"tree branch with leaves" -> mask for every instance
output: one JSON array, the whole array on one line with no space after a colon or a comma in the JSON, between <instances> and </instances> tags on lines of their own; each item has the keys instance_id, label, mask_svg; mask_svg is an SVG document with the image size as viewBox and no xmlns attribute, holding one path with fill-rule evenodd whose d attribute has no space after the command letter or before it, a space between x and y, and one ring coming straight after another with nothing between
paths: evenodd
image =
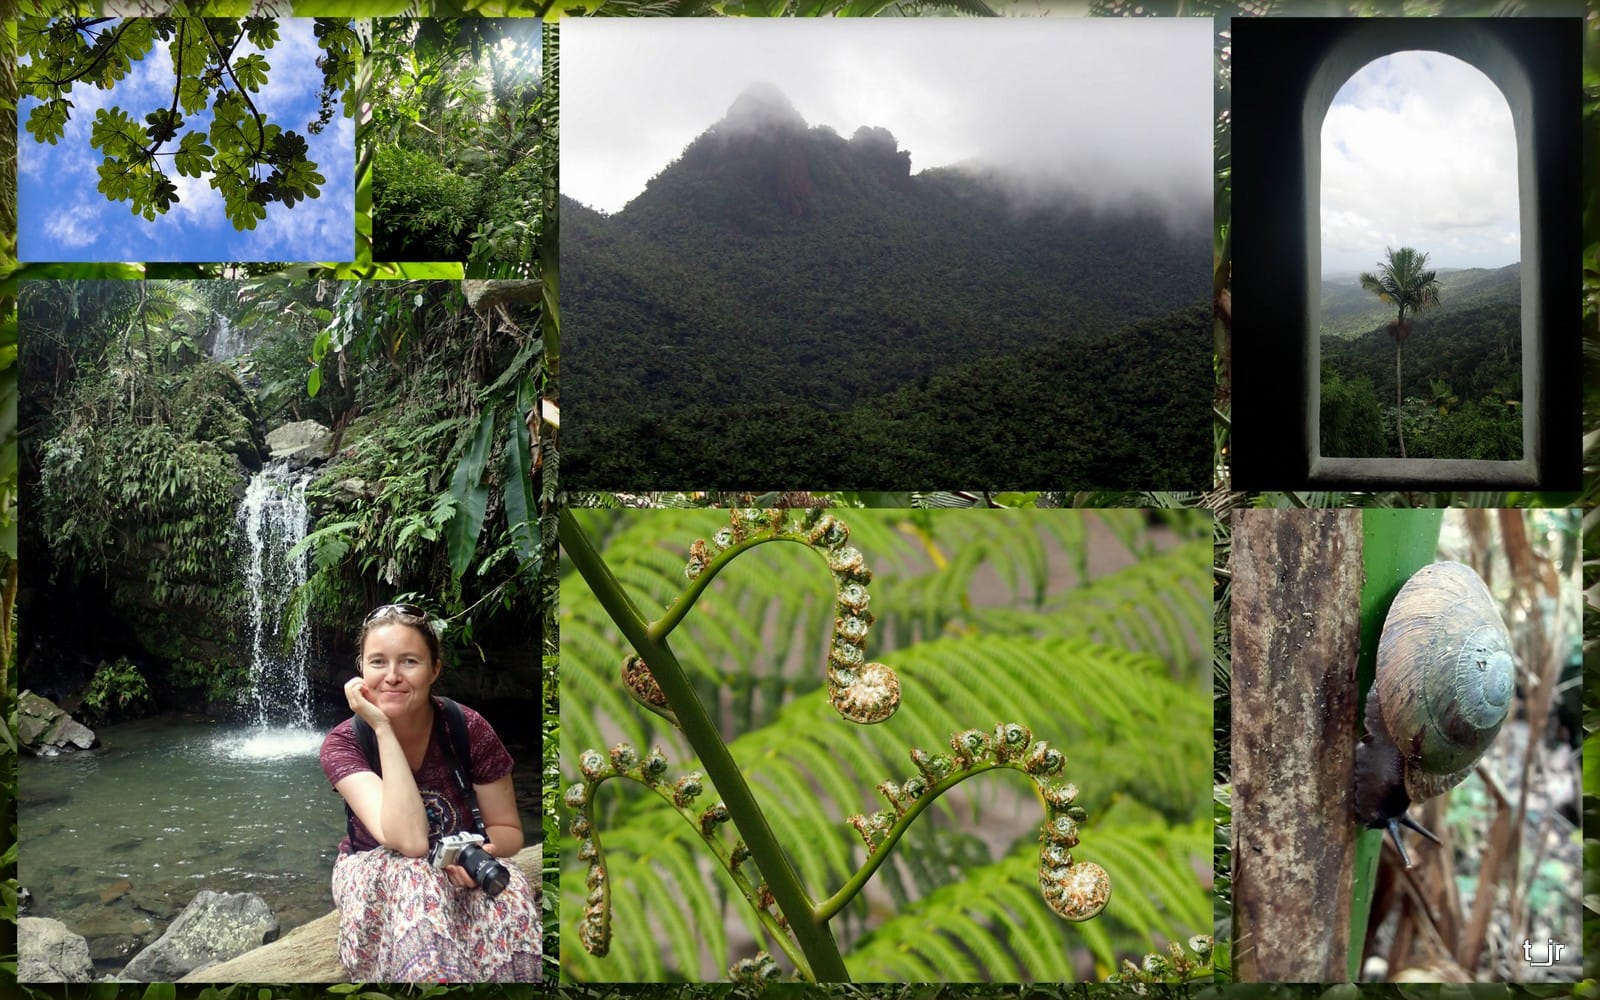
<instances>
[{"instance_id":1,"label":"tree branch with leaves","mask_svg":"<svg viewBox=\"0 0 1600 1000\"><path fill-rule=\"evenodd\" d=\"M62 139L76 103L69 96L80 82L108 91L129 77L134 67L164 42L170 57L173 77L170 101L138 118L118 106L102 107L94 113L90 142L102 155L97 188L110 201L128 202L131 212L153 222L181 200L173 176L203 178L222 196L228 221L238 230L253 230L274 203L291 208L300 201L318 197L326 180L309 157L306 137L275 122L256 102L268 83L271 66L264 54L279 40L277 19L261 16L233 18L161 17L124 19L23 17L18 25L18 93L41 101L29 112L25 127L37 142L54 145ZM334 98L353 82L360 42L349 20L318 18L314 28L322 77L319 115L303 127L316 134L332 119ZM239 52L246 42L256 51ZM208 127L199 126L209 111Z\"/></svg>"}]
</instances>

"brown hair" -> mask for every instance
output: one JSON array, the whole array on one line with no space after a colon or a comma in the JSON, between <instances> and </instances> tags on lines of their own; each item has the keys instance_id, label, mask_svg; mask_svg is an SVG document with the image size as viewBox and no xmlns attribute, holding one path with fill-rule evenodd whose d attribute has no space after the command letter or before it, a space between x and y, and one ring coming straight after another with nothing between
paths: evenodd
<instances>
[{"instance_id":1,"label":"brown hair","mask_svg":"<svg viewBox=\"0 0 1600 1000\"><path fill-rule=\"evenodd\" d=\"M436 664L442 660L440 639L427 612L413 605L391 604L378 607L365 618L358 637L358 664L367 638L373 628L395 624L399 624L413 628L422 636L428 648L432 662Z\"/></svg>"}]
</instances>

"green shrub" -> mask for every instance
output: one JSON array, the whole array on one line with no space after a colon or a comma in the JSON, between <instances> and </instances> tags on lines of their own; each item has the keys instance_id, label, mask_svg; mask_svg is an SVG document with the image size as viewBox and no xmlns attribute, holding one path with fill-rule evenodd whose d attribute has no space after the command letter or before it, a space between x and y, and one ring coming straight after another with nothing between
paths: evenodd
<instances>
[{"instance_id":1,"label":"green shrub","mask_svg":"<svg viewBox=\"0 0 1600 1000\"><path fill-rule=\"evenodd\" d=\"M475 227L475 204L478 194L476 181L456 174L430 154L383 144L377 149L373 171L374 256L384 261L465 261L469 248L468 238Z\"/></svg>"},{"instance_id":2,"label":"green shrub","mask_svg":"<svg viewBox=\"0 0 1600 1000\"><path fill-rule=\"evenodd\" d=\"M148 684L137 666L123 656L110 663L102 662L98 667L83 701L92 718L102 722L122 713L133 704L148 701L150 697Z\"/></svg>"}]
</instances>

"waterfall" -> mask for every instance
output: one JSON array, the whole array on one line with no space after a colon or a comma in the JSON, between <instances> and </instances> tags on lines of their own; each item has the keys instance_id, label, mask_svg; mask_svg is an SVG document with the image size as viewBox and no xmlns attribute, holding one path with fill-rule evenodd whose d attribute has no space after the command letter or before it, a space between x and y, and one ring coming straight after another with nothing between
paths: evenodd
<instances>
[{"instance_id":1,"label":"waterfall","mask_svg":"<svg viewBox=\"0 0 1600 1000\"><path fill-rule=\"evenodd\" d=\"M219 312L213 312L217 327L212 343L211 354L212 359L218 361L226 361L240 354L245 348L244 337L232 328L229 317Z\"/></svg>"},{"instance_id":2,"label":"waterfall","mask_svg":"<svg viewBox=\"0 0 1600 1000\"><path fill-rule=\"evenodd\" d=\"M246 591L251 641L250 687L245 700L256 726L285 727L300 731L287 736L297 747L310 737L321 738L312 732L311 694L308 679L309 655L308 629L302 625L288 640L283 633L283 613L293 589L307 581L307 557L287 558L290 549L306 536L310 520L304 492L313 475L311 469L291 469L287 459L275 459L253 476L237 514L245 544L240 561Z\"/></svg>"}]
</instances>

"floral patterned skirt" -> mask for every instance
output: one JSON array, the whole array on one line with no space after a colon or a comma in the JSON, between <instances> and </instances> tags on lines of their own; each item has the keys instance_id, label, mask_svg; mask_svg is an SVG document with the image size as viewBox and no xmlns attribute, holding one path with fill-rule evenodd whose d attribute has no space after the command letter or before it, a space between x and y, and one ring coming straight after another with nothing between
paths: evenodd
<instances>
[{"instance_id":1,"label":"floral patterned skirt","mask_svg":"<svg viewBox=\"0 0 1600 1000\"><path fill-rule=\"evenodd\" d=\"M332 877L333 896L340 913L339 958L355 982L538 982L542 975L539 901L525 876L515 865L507 864L510 882L498 896L491 898L479 888L456 888L424 859L409 858L386 848L339 856Z\"/></svg>"}]
</instances>

